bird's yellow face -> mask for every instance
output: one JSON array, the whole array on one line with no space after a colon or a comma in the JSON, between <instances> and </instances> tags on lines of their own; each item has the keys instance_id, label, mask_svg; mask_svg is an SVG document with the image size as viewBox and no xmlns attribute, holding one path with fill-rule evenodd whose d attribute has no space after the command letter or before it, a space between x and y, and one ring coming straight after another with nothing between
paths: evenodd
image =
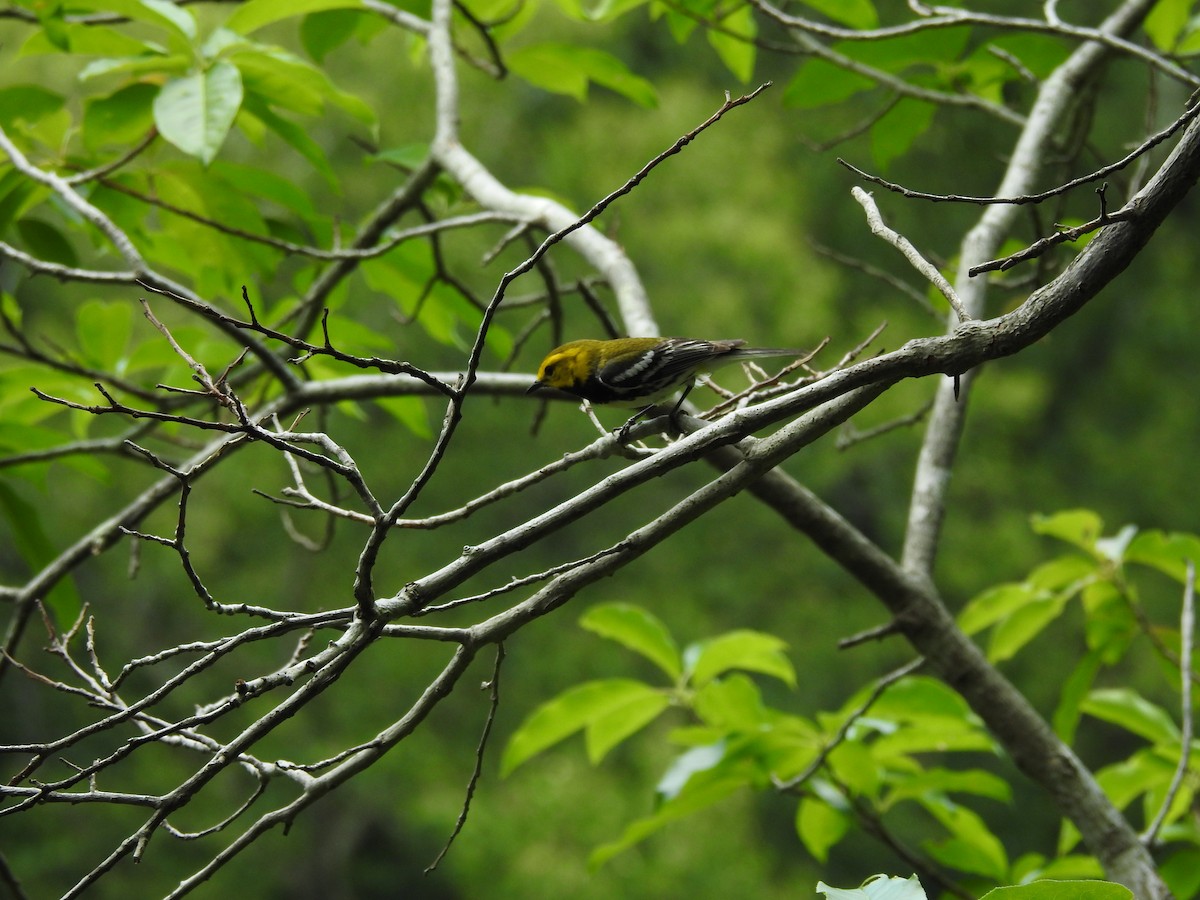
<instances>
[{"instance_id":1,"label":"bird's yellow face","mask_svg":"<svg viewBox=\"0 0 1200 900\"><path fill-rule=\"evenodd\" d=\"M545 357L540 366L535 384L530 388L547 387L565 390L584 381L588 376L588 363L583 351L587 341L574 341L558 347Z\"/></svg>"}]
</instances>

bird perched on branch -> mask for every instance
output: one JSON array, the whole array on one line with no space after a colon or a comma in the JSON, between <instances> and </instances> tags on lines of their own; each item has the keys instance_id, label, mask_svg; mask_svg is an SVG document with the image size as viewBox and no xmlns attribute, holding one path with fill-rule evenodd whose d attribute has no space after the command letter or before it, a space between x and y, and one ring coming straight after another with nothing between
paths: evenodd
<instances>
[{"instance_id":1,"label":"bird perched on branch","mask_svg":"<svg viewBox=\"0 0 1200 900\"><path fill-rule=\"evenodd\" d=\"M746 348L743 340L706 340L674 337L652 338L571 341L550 351L539 367L537 378L526 393L549 389L557 389L597 404L609 404L642 409L622 428L622 435L644 412L682 388L682 393L670 414L674 416L693 386L697 376L731 364L769 357L801 356L803 351L791 349Z\"/></svg>"}]
</instances>

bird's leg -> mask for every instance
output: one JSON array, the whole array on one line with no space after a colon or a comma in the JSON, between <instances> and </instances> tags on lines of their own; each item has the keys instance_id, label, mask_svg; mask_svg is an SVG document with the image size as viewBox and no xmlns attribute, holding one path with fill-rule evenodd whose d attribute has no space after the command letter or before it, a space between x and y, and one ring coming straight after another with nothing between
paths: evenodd
<instances>
[{"instance_id":1,"label":"bird's leg","mask_svg":"<svg viewBox=\"0 0 1200 900\"><path fill-rule=\"evenodd\" d=\"M657 404L651 404L633 414L617 431L617 439L620 444L627 443L629 429L639 421L645 417L647 413L654 409Z\"/></svg>"},{"instance_id":2,"label":"bird's leg","mask_svg":"<svg viewBox=\"0 0 1200 900\"><path fill-rule=\"evenodd\" d=\"M622 444L626 443L629 429L659 405L657 404L650 404L637 412L626 421L617 432L618 441ZM676 417L680 410L684 401L694 386L694 381L686 386L677 401L667 415L673 429L677 432L683 431L677 422Z\"/></svg>"}]
</instances>

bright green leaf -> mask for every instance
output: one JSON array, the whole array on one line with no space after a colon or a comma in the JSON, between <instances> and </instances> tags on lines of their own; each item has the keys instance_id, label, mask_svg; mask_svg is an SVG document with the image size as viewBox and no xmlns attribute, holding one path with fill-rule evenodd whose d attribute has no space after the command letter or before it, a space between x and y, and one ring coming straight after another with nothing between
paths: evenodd
<instances>
[{"instance_id":1,"label":"bright green leaf","mask_svg":"<svg viewBox=\"0 0 1200 900\"><path fill-rule=\"evenodd\" d=\"M1200 536L1187 533L1166 533L1157 530L1140 532L1127 549L1125 556L1126 563L1136 563L1148 566L1163 572L1180 583L1184 583L1186 579L1186 567L1189 559L1200 569Z\"/></svg>"},{"instance_id":2,"label":"bright green leaf","mask_svg":"<svg viewBox=\"0 0 1200 900\"><path fill-rule=\"evenodd\" d=\"M797 809L796 822L797 833L809 853L819 862L823 863L827 862L829 849L840 841L849 829L852 821L849 816L821 801L811 797L805 797L800 802Z\"/></svg>"},{"instance_id":3,"label":"bright green leaf","mask_svg":"<svg viewBox=\"0 0 1200 900\"><path fill-rule=\"evenodd\" d=\"M696 693L692 702L697 716L706 724L725 731L757 732L766 720L767 712L758 688L750 678L741 673L734 673L725 678L707 682Z\"/></svg>"},{"instance_id":4,"label":"bright green leaf","mask_svg":"<svg viewBox=\"0 0 1200 900\"><path fill-rule=\"evenodd\" d=\"M241 123L248 117L252 121L256 120L271 130L308 161L318 173L322 175L331 188L337 189L337 176L319 144L314 141L306 129L274 112L268 105L255 95L249 94L245 97L242 114L239 118L239 126L245 131L249 125Z\"/></svg>"},{"instance_id":5,"label":"bright green leaf","mask_svg":"<svg viewBox=\"0 0 1200 900\"><path fill-rule=\"evenodd\" d=\"M132 309L130 304L122 302L107 303L92 299L81 306L75 315L77 340L85 356L90 363L105 369L116 369L117 361L125 355L132 330Z\"/></svg>"},{"instance_id":6,"label":"bright green leaf","mask_svg":"<svg viewBox=\"0 0 1200 900\"><path fill-rule=\"evenodd\" d=\"M165 28L174 39L175 47L184 47L197 37L196 20L189 10L166 0L73 0L71 5L73 9L85 9L120 14L133 20L152 24Z\"/></svg>"},{"instance_id":7,"label":"bright green leaf","mask_svg":"<svg viewBox=\"0 0 1200 900\"><path fill-rule=\"evenodd\" d=\"M118 145L131 145L150 132L153 125L153 102L159 90L154 85L143 82L137 82L123 87L108 96L94 98L86 101L83 120L83 139L90 148Z\"/></svg>"},{"instance_id":8,"label":"bright green leaf","mask_svg":"<svg viewBox=\"0 0 1200 900\"><path fill-rule=\"evenodd\" d=\"M425 401L421 397L411 396L380 397L374 402L404 426L413 435L420 438L432 438L432 430Z\"/></svg>"},{"instance_id":9,"label":"bright green leaf","mask_svg":"<svg viewBox=\"0 0 1200 900\"><path fill-rule=\"evenodd\" d=\"M802 63L783 92L783 101L786 106L803 109L811 109L838 104L861 92L876 88L875 81L863 75L843 69L821 59L813 58Z\"/></svg>"},{"instance_id":10,"label":"bright green leaf","mask_svg":"<svg viewBox=\"0 0 1200 900\"><path fill-rule=\"evenodd\" d=\"M134 78L142 76L181 75L190 69L192 62L190 55L180 54L167 55L157 52L150 52L136 56L96 60L84 66L79 75L81 82L110 75L122 75L128 78Z\"/></svg>"},{"instance_id":11,"label":"bright green leaf","mask_svg":"<svg viewBox=\"0 0 1200 900\"><path fill-rule=\"evenodd\" d=\"M316 12L338 9L361 9L363 4L360 0L251 0L240 5L225 23L225 27L242 34L248 34L269 24L289 18Z\"/></svg>"},{"instance_id":12,"label":"bright green leaf","mask_svg":"<svg viewBox=\"0 0 1200 900\"><path fill-rule=\"evenodd\" d=\"M147 51L148 47L146 43L115 29L96 24L60 22L60 33L55 40L65 40L65 44L71 53L82 56L122 57L139 55ZM51 40L44 30L34 30L20 48L19 57L63 52L63 46Z\"/></svg>"},{"instance_id":13,"label":"bright green leaf","mask_svg":"<svg viewBox=\"0 0 1200 900\"><path fill-rule=\"evenodd\" d=\"M754 40L757 34L757 25L750 5L741 5L732 14L720 20L721 29L707 29L707 39L727 69L742 83L749 81L754 71L757 50Z\"/></svg>"},{"instance_id":14,"label":"bright green leaf","mask_svg":"<svg viewBox=\"0 0 1200 900\"><path fill-rule=\"evenodd\" d=\"M619 839L597 848L589 858L589 866L594 869L600 866L619 853L635 845L669 824L710 806L729 796L746 785L745 779L735 774L718 776L710 779L694 778L688 782L688 788L675 797L663 802L651 816L638 820L630 824Z\"/></svg>"},{"instance_id":15,"label":"bright green leaf","mask_svg":"<svg viewBox=\"0 0 1200 900\"><path fill-rule=\"evenodd\" d=\"M927 131L932 122L937 107L931 103L904 97L869 129L873 159L881 169L886 169L893 160L906 154L914 142Z\"/></svg>"},{"instance_id":16,"label":"bright green leaf","mask_svg":"<svg viewBox=\"0 0 1200 900\"><path fill-rule=\"evenodd\" d=\"M1031 572L1026 580L1032 586L1050 591L1056 591L1079 587L1082 582L1096 574L1098 565L1092 558L1073 553L1052 560L1037 567Z\"/></svg>"},{"instance_id":17,"label":"bright green leaf","mask_svg":"<svg viewBox=\"0 0 1200 900\"><path fill-rule=\"evenodd\" d=\"M835 21L856 29L872 29L878 25L878 17L874 4L871 0L802 0L804 5Z\"/></svg>"},{"instance_id":18,"label":"bright green leaf","mask_svg":"<svg viewBox=\"0 0 1200 900\"><path fill-rule=\"evenodd\" d=\"M1053 719L1054 732L1069 745L1073 743L1076 728L1081 715L1080 705L1089 692L1102 663L1102 653L1097 650L1088 653L1081 659L1063 685Z\"/></svg>"},{"instance_id":19,"label":"bright green leaf","mask_svg":"<svg viewBox=\"0 0 1200 900\"><path fill-rule=\"evenodd\" d=\"M924 725L932 721L945 721L966 724L976 728L979 721L962 696L938 679L927 676L909 676L888 686L884 693L871 705L870 716ZM860 706L872 687L866 686L844 706L844 712L848 712Z\"/></svg>"},{"instance_id":20,"label":"bright green leaf","mask_svg":"<svg viewBox=\"0 0 1200 900\"><path fill-rule=\"evenodd\" d=\"M1167 53L1173 51L1191 16L1194 0L1158 0L1143 21L1143 28L1158 49Z\"/></svg>"},{"instance_id":21,"label":"bright green leaf","mask_svg":"<svg viewBox=\"0 0 1200 900\"><path fill-rule=\"evenodd\" d=\"M910 775L894 775L887 794L887 805L892 806L903 799L913 799L932 792L948 794L961 793L984 797L1005 803L1012 800L1011 786L1004 778L982 769L956 770L932 767Z\"/></svg>"},{"instance_id":22,"label":"bright green leaf","mask_svg":"<svg viewBox=\"0 0 1200 900\"><path fill-rule=\"evenodd\" d=\"M682 675L682 661L678 647L670 633L660 619L641 607L623 603L611 603L590 608L580 619L580 625L587 630L617 642L648 659L674 680Z\"/></svg>"},{"instance_id":23,"label":"bright green leaf","mask_svg":"<svg viewBox=\"0 0 1200 900\"><path fill-rule=\"evenodd\" d=\"M11 128L16 122L33 123L48 115L58 112L64 105L64 98L59 94L38 85L21 84L0 88L0 124Z\"/></svg>"},{"instance_id":24,"label":"bright green leaf","mask_svg":"<svg viewBox=\"0 0 1200 900\"><path fill-rule=\"evenodd\" d=\"M693 685L702 686L723 673L735 669L757 672L777 678L792 687L796 685L795 670L785 654L786 643L773 635L747 630L737 630L690 646L685 654L685 660Z\"/></svg>"},{"instance_id":25,"label":"bright green leaf","mask_svg":"<svg viewBox=\"0 0 1200 900\"><path fill-rule=\"evenodd\" d=\"M620 60L608 53L597 49L569 44L549 42L527 46L511 53L507 60L510 69L530 83L549 91L570 96L582 102L587 98L588 84L593 82L620 94L642 106L651 107L657 104L656 91L650 82L630 72Z\"/></svg>"},{"instance_id":26,"label":"bright green leaf","mask_svg":"<svg viewBox=\"0 0 1200 900\"><path fill-rule=\"evenodd\" d=\"M1157 745L1177 745L1181 738L1178 727L1169 713L1144 698L1134 690L1127 688L1094 690L1080 705L1082 711L1092 716L1119 726Z\"/></svg>"},{"instance_id":27,"label":"bright green leaf","mask_svg":"<svg viewBox=\"0 0 1200 900\"><path fill-rule=\"evenodd\" d=\"M326 55L346 42L355 34L365 13L355 10L336 9L314 12L305 16L300 26L300 38L306 52L319 63L323 61Z\"/></svg>"},{"instance_id":28,"label":"bright green leaf","mask_svg":"<svg viewBox=\"0 0 1200 900\"><path fill-rule=\"evenodd\" d=\"M1072 544L1091 553L1097 540L1102 535L1103 523L1099 515L1090 510L1081 509L1061 512L1051 515L1034 515L1031 521L1032 528L1035 533L1051 536Z\"/></svg>"},{"instance_id":29,"label":"bright green leaf","mask_svg":"<svg viewBox=\"0 0 1200 900\"><path fill-rule=\"evenodd\" d=\"M978 814L963 806L949 801L931 802L929 797L922 804L949 832L950 836L944 840L924 842L923 846L930 855L947 866L999 881L1004 880L1008 870L1008 857L1003 845Z\"/></svg>"},{"instance_id":30,"label":"bright green leaf","mask_svg":"<svg viewBox=\"0 0 1200 900\"><path fill-rule=\"evenodd\" d=\"M1200 895L1200 847L1190 846L1182 848L1164 860L1158 868L1175 897L1195 897Z\"/></svg>"},{"instance_id":31,"label":"bright green leaf","mask_svg":"<svg viewBox=\"0 0 1200 900\"><path fill-rule=\"evenodd\" d=\"M1040 594L1032 585L1025 583L1010 583L995 586L987 589L967 603L958 616L959 625L966 634L973 635L1006 618L1021 608L1034 601Z\"/></svg>"},{"instance_id":32,"label":"bright green leaf","mask_svg":"<svg viewBox=\"0 0 1200 900\"><path fill-rule=\"evenodd\" d=\"M665 691L648 688L641 695L633 694L627 701L592 719L586 728L585 743L589 760L593 765L598 764L611 749L650 723L672 704L670 697Z\"/></svg>"},{"instance_id":33,"label":"bright green leaf","mask_svg":"<svg viewBox=\"0 0 1200 900\"><path fill-rule=\"evenodd\" d=\"M508 742L501 761L501 773L506 776L522 763L588 726L591 722L615 709L621 708L656 691L643 683L630 679L610 679L586 682L571 688L539 706L521 725Z\"/></svg>"},{"instance_id":34,"label":"bright green leaf","mask_svg":"<svg viewBox=\"0 0 1200 900\"><path fill-rule=\"evenodd\" d=\"M992 631L988 649L988 659L993 662L1000 662L1009 659L1062 614L1069 600L1069 595L1060 594L1042 596L1023 606L999 623Z\"/></svg>"},{"instance_id":35,"label":"bright green leaf","mask_svg":"<svg viewBox=\"0 0 1200 900\"><path fill-rule=\"evenodd\" d=\"M153 104L155 122L162 136L186 154L197 158L207 165L218 153L240 108L243 94L241 76L236 66L226 62L218 62L207 71L171 80L162 89Z\"/></svg>"}]
</instances>

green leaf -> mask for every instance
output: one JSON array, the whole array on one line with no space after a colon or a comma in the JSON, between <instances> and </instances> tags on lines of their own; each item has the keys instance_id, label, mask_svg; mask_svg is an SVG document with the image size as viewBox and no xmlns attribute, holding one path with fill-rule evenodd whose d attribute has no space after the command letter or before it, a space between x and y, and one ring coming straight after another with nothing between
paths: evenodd
<instances>
[{"instance_id":1,"label":"green leaf","mask_svg":"<svg viewBox=\"0 0 1200 900\"><path fill-rule=\"evenodd\" d=\"M1189 20L1193 5L1193 0L1158 0L1143 21L1143 28L1158 49L1164 52L1170 52L1174 50Z\"/></svg>"},{"instance_id":2,"label":"green leaf","mask_svg":"<svg viewBox=\"0 0 1200 900\"><path fill-rule=\"evenodd\" d=\"M1051 591L1055 591L1079 587L1083 581L1096 575L1098 565L1092 558L1073 553L1052 560L1035 568L1025 580L1035 587Z\"/></svg>"},{"instance_id":3,"label":"green leaf","mask_svg":"<svg viewBox=\"0 0 1200 900\"><path fill-rule=\"evenodd\" d=\"M301 15L337 9L360 9L364 6L360 0L251 0L240 5L225 23L225 27L242 34L249 34L258 29L275 22Z\"/></svg>"},{"instance_id":4,"label":"green leaf","mask_svg":"<svg viewBox=\"0 0 1200 900\"><path fill-rule=\"evenodd\" d=\"M1185 847L1174 853L1161 864L1159 868L1163 878L1176 897L1196 897L1200 892L1200 847L1190 846Z\"/></svg>"},{"instance_id":5,"label":"green leaf","mask_svg":"<svg viewBox=\"0 0 1200 900\"><path fill-rule=\"evenodd\" d=\"M1004 778L982 769L956 770L933 768L910 774L895 775L887 795L887 807L906 799L915 799L930 793L961 793L985 797L1004 803L1012 802L1012 787Z\"/></svg>"},{"instance_id":6,"label":"green leaf","mask_svg":"<svg viewBox=\"0 0 1200 900\"><path fill-rule=\"evenodd\" d=\"M300 27L300 40L306 52L319 63L323 61L326 55L346 42L355 34L363 18L367 14L359 11L338 9L314 12L305 16Z\"/></svg>"},{"instance_id":7,"label":"green leaf","mask_svg":"<svg viewBox=\"0 0 1200 900\"><path fill-rule=\"evenodd\" d=\"M905 721L924 726L934 721L941 721L964 724L973 728L979 726L979 720L962 697L940 680L926 676L910 676L890 685L871 707L869 715L898 721ZM871 687L864 687L844 708L847 713L861 705Z\"/></svg>"},{"instance_id":8,"label":"green leaf","mask_svg":"<svg viewBox=\"0 0 1200 900\"><path fill-rule=\"evenodd\" d=\"M1102 653L1098 650L1094 650L1083 657L1066 680L1060 693L1059 703L1054 713L1053 722L1055 732L1065 743L1072 744L1081 713L1080 706L1090 690L1102 663Z\"/></svg>"},{"instance_id":9,"label":"green leaf","mask_svg":"<svg viewBox=\"0 0 1200 900\"><path fill-rule=\"evenodd\" d=\"M800 66L783 92L783 101L786 106L803 109L810 109L839 104L858 93L876 88L875 81L863 75L843 69L821 59L814 58L806 61Z\"/></svg>"},{"instance_id":10,"label":"green leaf","mask_svg":"<svg viewBox=\"0 0 1200 900\"><path fill-rule=\"evenodd\" d=\"M1008 870L1008 857L1003 845L987 826L981 817L970 809L946 800L939 802L928 797L922 804L951 834L944 840L923 842L923 846L928 853L940 862L951 867L999 881L1004 880Z\"/></svg>"},{"instance_id":11,"label":"green leaf","mask_svg":"<svg viewBox=\"0 0 1200 900\"><path fill-rule=\"evenodd\" d=\"M373 129L377 123L374 111L359 98L336 87L325 72L297 56L281 49L241 41L229 44L224 56L238 67L247 95L255 95L271 107L296 112L305 116L314 116L321 113L329 103L339 107Z\"/></svg>"},{"instance_id":12,"label":"green leaf","mask_svg":"<svg viewBox=\"0 0 1200 900\"><path fill-rule=\"evenodd\" d=\"M596 634L615 641L648 659L671 678L677 680L682 676L682 661L678 647L670 633L662 621L643 608L632 604L620 603L612 603L590 608L580 619L581 627Z\"/></svg>"},{"instance_id":13,"label":"green leaf","mask_svg":"<svg viewBox=\"0 0 1200 900\"><path fill-rule=\"evenodd\" d=\"M803 0L804 5L835 21L857 29L872 29L878 25L878 17L874 4L871 0Z\"/></svg>"},{"instance_id":14,"label":"green leaf","mask_svg":"<svg viewBox=\"0 0 1200 900\"><path fill-rule=\"evenodd\" d=\"M404 426L410 433L420 438L432 438L432 430L425 401L421 397L411 396L380 397L374 402Z\"/></svg>"},{"instance_id":15,"label":"green leaf","mask_svg":"<svg viewBox=\"0 0 1200 900\"><path fill-rule=\"evenodd\" d=\"M707 39L727 69L743 84L753 76L757 50L754 40L757 34L757 25L750 5L742 5L731 14L720 20L721 30L711 28L707 30Z\"/></svg>"},{"instance_id":16,"label":"green leaf","mask_svg":"<svg viewBox=\"0 0 1200 900\"><path fill-rule=\"evenodd\" d=\"M56 226L38 219L22 218L15 225L26 249L36 257L69 266L77 265L78 257L73 246L66 235Z\"/></svg>"},{"instance_id":17,"label":"green leaf","mask_svg":"<svg viewBox=\"0 0 1200 900\"><path fill-rule=\"evenodd\" d=\"M906 879L881 874L873 876L865 882L862 887L855 889L841 889L831 887L819 881L816 887L816 892L825 894L828 900L927 900L926 895L916 875Z\"/></svg>"},{"instance_id":18,"label":"green leaf","mask_svg":"<svg viewBox=\"0 0 1200 900\"><path fill-rule=\"evenodd\" d=\"M973 635L1003 620L1036 599L1041 593L1028 583L1008 583L989 588L968 602L958 616L959 625L966 634Z\"/></svg>"},{"instance_id":19,"label":"green leaf","mask_svg":"<svg viewBox=\"0 0 1200 900\"><path fill-rule=\"evenodd\" d=\"M1101 536L1104 524L1098 514L1091 510L1079 509L1060 512L1049 516L1039 515L1032 516L1031 525L1035 533L1057 538L1092 553L1096 542Z\"/></svg>"},{"instance_id":20,"label":"green leaf","mask_svg":"<svg viewBox=\"0 0 1200 900\"><path fill-rule=\"evenodd\" d=\"M589 760L594 765L599 763L612 748L650 723L672 704L670 697L665 691L651 689L647 686L644 693L631 695L627 701L593 718L588 724L585 734L585 744Z\"/></svg>"},{"instance_id":21,"label":"green leaf","mask_svg":"<svg viewBox=\"0 0 1200 900\"><path fill-rule=\"evenodd\" d=\"M937 108L934 104L904 97L891 110L871 126L869 131L873 156L880 169L886 169L893 160L906 154L912 145L931 125Z\"/></svg>"},{"instance_id":22,"label":"green leaf","mask_svg":"<svg viewBox=\"0 0 1200 900\"><path fill-rule=\"evenodd\" d=\"M1022 607L999 623L992 632L988 650L988 657L991 662L1000 662L1010 658L1062 614L1070 598L1067 594L1040 596Z\"/></svg>"},{"instance_id":23,"label":"green leaf","mask_svg":"<svg viewBox=\"0 0 1200 900\"><path fill-rule=\"evenodd\" d=\"M594 869L602 865L618 854L642 841L667 825L714 804L746 786L746 779L738 774L719 774L711 778L703 778L704 772L690 779L686 788L678 795L662 803L653 815L636 821L630 824L619 839L599 847L589 856L589 866Z\"/></svg>"},{"instance_id":24,"label":"green leaf","mask_svg":"<svg viewBox=\"0 0 1200 900\"><path fill-rule=\"evenodd\" d=\"M1187 562L1191 560L1196 567L1200 569L1200 536L1188 533L1166 533L1156 530L1138 533L1125 552L1125 562L1145 565L1163 572L1180 583L1185 583Z\"/></svg>"},{"instance_id":25,"label":"green leaf","mask_svg":"<svg viewBox=\"0 0 1200 900\"><path fill-rule=\"evenodd\" d=\"M849 829L852 821L846 814L815 798L805 796L798 805L796 819L796 831L808 851L817 861L823 863L827 862L829 849L838 843Z\"/></svg>"},{"instance_id":26,"label":"green leaf","mask_svg":"<svg viewBox=\"0 0 1200 900\"><path fill-rule=\"evenodd\" d=\"M252 120L260 122L281 138L311 164L315 170L324 177L330 187L336 190L338 182L337 176L320 146L313 140L306 129L277 114L264 102L254 94L250 94L245 97L242 113L239 122L248 116Z\"/></svg>"},{"instance_id":27,"label":"green leaf","mask_svg":"<svg viewBox=\"0 0 1200 900\"><path fill-rule=\"evenodd\" d=\"M159 88L144 82L137 82L124 86L108 96L89 99L85 104L83 122L83 138L86 145L93 149L114 145L131 145L150 131L154 124L153 115L153 103Z\"/></svg>"},{"instance_id":28,"label":"green leaf","mask_svg":"<svg viewBox=\"0 0 1200 900\"><path fill-rule=\"evenodd\" d=\"M84 56L135 56L147 51L148 45L120 31L97 24L74 23L60 21L57 26L58 33L53 39L43 30L34 31L21 47L19 56L27 56L60 53L65 49L74 54ZM65 45L58 42L65 41Z\"/></svg>"},{"instance_id":29,"label":"green leaf","mask_svg":"<svg viewBox=\"0 0 1200 900\"><path fill-rule=\"evenodd\" d=\"M206 165L217 155L240 108L243 94L241 76L236 66L223 61L215 64L206 72L173 79L164 86L153 104L155 122L163 137L185 153L198 159Z\"/></svg>"},{"instance_id":30,"label":"green leaf","mask_svg":"<svg viewBox=\"0 0 1200 900\"><path fill-rule=\"evenodd\" d=\"M0 88L0 123L9 128L18 122L33 123L62 109L65 101L61 95L38 85L22 84Z\"/></svg>"},{"instance_id":31,"label":"green leaf","mask_svg":"<svg viewBox=\"0 0 1200 900\"><path fill-rule=\"evenodd\" d=\"M98 300L91 300L81 306L76 315L76 333L78 342L87 360L102 369L118 369L118 361L125 355L132 330L132 310L130 304L123 302L106 303Z\"/></svg>"},{"instance_id":32,"label":"green leaf","mask_svg":"<svg viewBox=\"0 0 1200 900\"><path fill-rule=\"evenodd\" d=\"M1119 726L1158 745L1178 745L1181 739L1179 729L1169 713L1144 698L1134 690L1127 688L1094 690L1080 705L1082 711L1092 716Z\"/></svg>"},{"instance_id":33,"label":"green leaf","mask_svg":"<svg viewBox=\"0 0 1200 900\"><path fill-rule=\"evenodd\" d=\"M135 21L144 22L164 28L172 39L172 44L178 49L186 48L197 36L196 20L188 10L166 0L74 0L71 4L72 9L81 9L115 13L125 16Z\"/></svg>"},{"instance_id":34,"label":"green leaf","mask_svg":"<svg viewBox=\"0 0 1200 900\"><path fill-rule=\"evenodd\" d=\"M84 67L78 76L81 82L109 75L123 75L130 78L143 76L180 75L187 72L193 63L190 55L180 54L167 55L160 52L151 51L137 56L96 60Z\"/></svg>"},{"instance_id":35,"label":"green leaf","mask_svg":"<svg viewBox=\"0 0 1200 900\"><path fill-rule=\"evenodd\" d=\"M501 776L507 776L519 765L617 709L627 708L650 695L660 693L641 682L629 679L607 679L587 682L576 686L539 706L521 725L508 742L501 761Z\"/></svg>"},{"instance_id":36,"label":"green leaf","mask_svg":"<svg viewBox=\"0 0 1200 900\"><path fill-rule=\"evenodd\" d=\"M657 102L657 93L650 82L634 74L617 58L599 49L563 43L547 42L527 46L511 53L507 60L510 69L530 83L549 91L570 96L581 102L586 100L589 83L593 82L609 89L644 107L654 107Z\"/></svg>"},{"instance_id":37,"label":"green leaf","mask_svg":"<svg viewBox=\"0 0 1200 900\"><path fill-rule=\"evenodd\" d=\"M1102 881L1066 881L1040 880L1025 885L1007 886L994 889L985 894L983 900L1131 900L1133 893L1124 886Z\"/></svg>"},{"instance_id":38,"label":"green leaf","mask_svg":"<svg viewBox=\"0 0 1200 900\"><path fill-rule=\"evenodd\" d=\"M13 547L35 572L55 559L57 552L42 526L37 508L25 500L4 480L0 480L0 514L8 520ZM44 601L48 609L60 625L71 623L78 615L83 603L70 576L59 580Z\"/></svg>"},{"instance_id":39,"label":"green leaf","mask_svg":"<svg viewBox=\"0 0 1200 900\"><path fill-rule=\"evenodd\" d=\"M757 687L749 677L741 673L735 673L725 678L708 682L697 691L692 702L695 712L702 722L724 732L757 732L767 719L767 711Z\"/></svg>"},{"instance_id":40,"label":"green leaf","mask_svg":"<svg viewBox=\"0 0 1200 900\"><path fill-rule=\"evenodd\" d=\"M689 646L685 654L685 665L695 686L702 686L723 673L735 669L757 672L777 678L792 687L796 687L796 676L793 666L784 653L787 644L776 636L749 630L738 630Z\"/></svg>"}]
</instances>

